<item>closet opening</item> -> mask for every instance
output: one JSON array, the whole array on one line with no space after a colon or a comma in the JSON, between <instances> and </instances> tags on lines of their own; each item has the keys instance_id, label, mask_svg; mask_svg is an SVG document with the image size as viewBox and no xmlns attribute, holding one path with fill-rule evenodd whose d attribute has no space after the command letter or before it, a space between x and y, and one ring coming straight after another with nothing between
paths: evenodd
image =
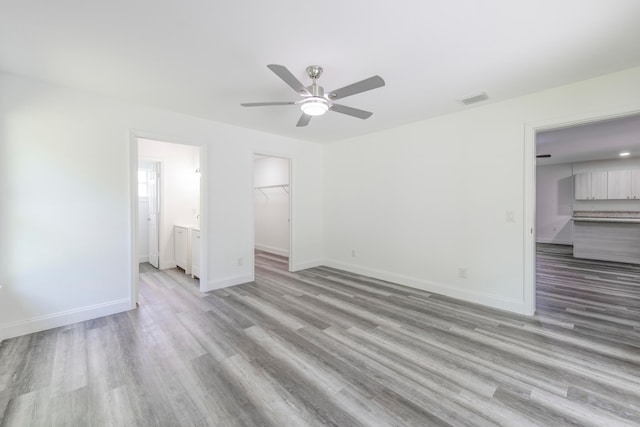
<instances>
[{"instance_id":1,"label":"closet opening","mask_svg":"<svg viewBox=\"0 0 640 427\"><path fill-rule=\"evenodd\" d=\"M254 186L253 190L254 204L254 245L256 265L262 262L278 266L291 272L292 247L291 240L291 159L261 154L254 154Z\"/></svg>"}]
</instances>

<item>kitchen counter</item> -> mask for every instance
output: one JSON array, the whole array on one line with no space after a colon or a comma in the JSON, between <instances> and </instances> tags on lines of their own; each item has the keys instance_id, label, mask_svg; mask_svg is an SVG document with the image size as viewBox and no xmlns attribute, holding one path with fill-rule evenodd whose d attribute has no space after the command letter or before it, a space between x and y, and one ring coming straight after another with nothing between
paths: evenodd
<instances>
[{"instance_id":1,"label":"kitchen counter","mask_svg":"<svg viewBox=\"0 0 640 427\"><path fill-rule=\"evenodd\" d=\"M628 211L618 211L614 212L608 211L575 211L573 217L572 216L573 221L603 222L622 223L640 223L640 212Z\"/></svg>"},{"instance_id":2,"label":"kitchen counter","mask_svg":"<svg viewBox=\"0 0 640 427\"><path fill-rule=\"evenodd\" d=\"M579 258L640 264L640 212L616 212L594 211L576 211L573 216L574 226L574 240L573 253L574 257Z\"/></svg>"},{"instance_id":3,"label":"kitchen counter","mask_svg":"<svg viewBox=\"0 0 640 427\"><path fill-rule=\"evenodd\" d=\"M178 227L189 229L195 229L197 228L193 226L195 225L183 223L175 223L174 225Z\"/></svg>"}]
</instances>

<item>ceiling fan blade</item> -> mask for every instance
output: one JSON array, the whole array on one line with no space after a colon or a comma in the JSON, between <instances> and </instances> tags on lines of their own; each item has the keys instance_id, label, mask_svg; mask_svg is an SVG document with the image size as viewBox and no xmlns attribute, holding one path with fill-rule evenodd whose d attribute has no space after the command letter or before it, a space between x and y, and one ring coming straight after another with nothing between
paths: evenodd
<instances>
[{"instance_id":1,"label":"ceiling fan blade","mask_svg":"<svg viewBox=\"0 0 640 427\"><path fill-rule=\"evenodd\" d=\"M338 104L333 104L331 108L333 111L362 119L367 119L374 113L354 108Z\"/></svg>"},{"instance_id":2,"label":"ceiling fan blade","mask_svg":"<svg viewBox=\"0 0 640 427\"><path fill-rule=\"evenodd\" d=\"M304 85L285 67L281 65L274 64L270 64L266 66L272 71L299 94L310 95L310 93Z\"/></svg>"},{"instance_id":3,"label":"ceiling fan blade","mask_svg":"<svg viewBox=\"0 0 640 427\"><path fill-rule=\"evenodd\" d=\"M550 158L551 156L551 154L539 154L541 155L536 155L536 158Z\"/></svg>"},{"instance_id":4,"label":"ceiling fan blade","mask_svg":"<svg viewBox=\"0 0 640 427\"><path fill-rule=\"evenodd\" d=\"M285 105L295 105L295 102L256 102L252 103L241 103L240 105L244 107L266 106Z\"/></svg>"},{"instance_id":5,"label":"ceiling fan blade","mask_svg":"<svg viewBox=\"0 0 640 427\"><path fill-rule=\"evenodd\" d=\"M296 126L299 127L303 127L308 125L312 117L313 116L309 115L303 113L298 121Z\"/></svg>"},{"instance_id":6,"label":"ceiling fan blade","mask_svg":"<svg viewBox=\"0 0 640 427\"><path fill-rule=\"evenodd\" d=\"M361 81L355 83L333 91L328 95L331 100L342 98L384 86L385 84L384 80L379 76L377 75Z\"/></svg>"}]
</instances>

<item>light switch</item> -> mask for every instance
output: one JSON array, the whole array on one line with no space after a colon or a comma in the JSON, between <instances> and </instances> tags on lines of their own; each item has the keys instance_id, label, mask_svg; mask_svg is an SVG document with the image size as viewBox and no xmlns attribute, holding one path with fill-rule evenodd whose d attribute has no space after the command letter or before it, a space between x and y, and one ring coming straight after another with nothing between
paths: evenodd
<instances>
[{"instance_id":1,"label":"light switch","mask_svg":"<svg viewBox=\"0 0 640 427\"><path fill-rule=\"evenodd\" d=\"M511 223L515 222L515 215L514 211L506 211L506 222L511 222Z\"/></svg>"}]
</instances>

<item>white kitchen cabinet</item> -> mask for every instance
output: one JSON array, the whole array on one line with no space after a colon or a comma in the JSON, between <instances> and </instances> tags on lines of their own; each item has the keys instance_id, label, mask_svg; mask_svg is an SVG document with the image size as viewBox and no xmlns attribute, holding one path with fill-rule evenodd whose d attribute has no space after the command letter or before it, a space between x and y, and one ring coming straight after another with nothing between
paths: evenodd
<instances>
[{"instance_id":1,"label":"white kitchen cabinet","mask_svg":"<svg viewBox=\"0 0 640 427\"><path fill-rule=\"evenodd\" d=\"M200 230L192 230L191 251L191 271L192 277L200 277Z\"/></svg>"},{"instance_id":2,"label":"white kitchen cabinet","mask_svg":"<svg viewBox=\"0 0 640 427\"><path fill-rule=\"evenodd\" d=\"M599 200L603 200L607 199L608 183L607 185L608 177L608 171L603 171L601 172L591 172L591 177L592 187L591 191L592 195L592 199Z\"/></svg>"},{"instance_id":3,"label":"white kitchen cabinet","mask_svg":"<svg viewBox=\"0 0 640 427\"><path fill-rule=\"evenodd\" d=\"M620 170L616 171L608 171L608 199L614 200L631 199L640 199L640 170Z\"/></svg>"},{"instance_id":4,"label":"white kitchen cabinet","mask_svg":"<svg viewBox=\"0 0 640 427\"><path fill-rule=\"evenodd\" d=\"M631 175L631 198L634 199L640 199L640 170L632 170Z\"/></svg>"},{"instance_id":5,"label":"white kitchen cabinet","mask_svg":"<svg viewBox=\"0 0 640 427\"><path fill-rule=\"evenodd\" d=\"M189 257L189 229L185 227L178 226L174 226L174 253L175 261L176 265L184 269L187 274L191 273L190 272Z\"/></svg>"},{"instance_id":6,"label":"white kitchen cabinet","mask_svg":"<svg viewBox=\"0 0 640 427\"><path fill-rule=\"evenodd\" d=\"M608 171L608 199L630 199L632 194L632 170L629 170Z\"/></svg>"},{"instance_id":7,"label":"white kitchen cabinet","mask_svg":"<svg viewBox=\"0 0 640 427\"><path fill-rule=\"evenodd\" d=\"M575 183L574 187L575 191L575 200L586 200L591 199L591 174L588 172L584 173L579 173L575 174Z\"/></svg>"},{"instance_id":8,"label":"white kitchen cabinet","mask_svg":"<svg viewBox=\"0 0 640 427\"><path fill-rule=\"evenodd\" d=\"M575 200L603 200L607 199L607 195L608 187L607 182L608 175L607 171L599 171L595 172L587 172L575 174Z\"/></svg>"}]
</instances>

